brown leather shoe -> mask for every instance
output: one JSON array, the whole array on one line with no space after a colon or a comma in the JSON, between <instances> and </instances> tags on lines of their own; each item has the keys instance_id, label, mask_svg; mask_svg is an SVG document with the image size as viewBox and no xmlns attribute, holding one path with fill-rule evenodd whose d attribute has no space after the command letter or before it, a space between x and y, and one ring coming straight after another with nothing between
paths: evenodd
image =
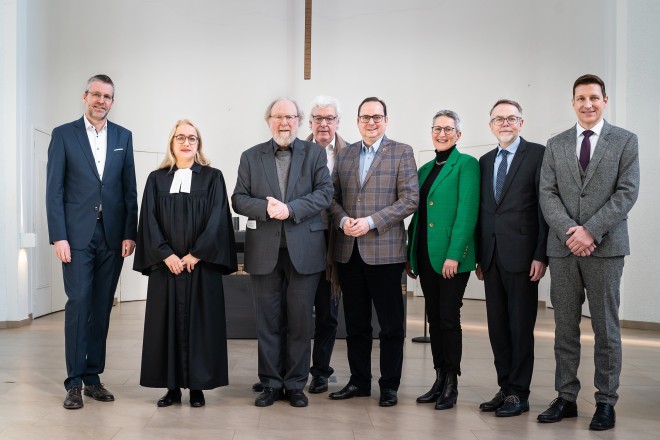
<instances>
[{"instance_id":1,"label":"brown leather shoe","mask_svg":"<svg viewBox=\"0 0 660 440\"><path fill-rule=\"evenodd\" d=\"M73 387L67 391L66 397L63 403L63 407L66 409L78 409L83 408L84 405L80 387Z\"/></svg>"},{"instance_id":2,"label":"brown leather shoe","mask_svg":"<svg viewBox=\"0 0 660 440\"><path fill-rule=\"evenodd\" d=\"M113 394L105 388L103 384L99 383L94 385L86 385L84 388L84 395L91 397L95 400L103 402L110 402L115 400Z\"/></svg>"}]
</instances>

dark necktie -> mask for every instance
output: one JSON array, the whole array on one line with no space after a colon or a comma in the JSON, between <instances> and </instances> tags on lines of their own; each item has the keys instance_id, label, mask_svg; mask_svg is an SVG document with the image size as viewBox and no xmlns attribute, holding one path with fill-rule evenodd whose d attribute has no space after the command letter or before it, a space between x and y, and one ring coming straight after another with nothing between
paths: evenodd
<instances>
[{"instance_id":1,"label":"dark necktie","mask_svg":"<svg viewBox=\"0 0 660 440\"><path fill-rule=\"evenodd\" d=\"M590 130L585 130L583 133L583 139L581 145L579 160L582 170L586 171L588 165L590 160L591 150L591 146L589 137L595 133Z\"/></svg>"},{"instance_id":2,"label":"dark necktie","mask_svg":"<svg viewBox=\"0 0 660 440\"><path fill-rule=\"evenodd\" d=\"M509 153L507 150L501 149L500 152L501 157L501 161L498 167L496 180L495 191L495 197L496 203L499 203L505 180L507 172L507 168L508 164L507 161L507 157Z\"/></svg>"}]
</instances>

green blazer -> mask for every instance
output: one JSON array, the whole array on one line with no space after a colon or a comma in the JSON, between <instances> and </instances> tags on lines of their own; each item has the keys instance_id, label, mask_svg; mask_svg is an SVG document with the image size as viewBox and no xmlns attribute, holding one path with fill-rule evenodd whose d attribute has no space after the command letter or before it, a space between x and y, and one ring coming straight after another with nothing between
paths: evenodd
<instances>
[{"instance_id":1,"label":"green blazer","mask_svg":"<svg viewBox=\"0 0 660 440\"><path fill-rule=\"evenodd\" d=\"M427 225L418 225L418 213L414 214L408 229L408 258L414 273L418 274L416 260L417 246L427 245L432 267L440 275L446 258L459 261L458 272L469 272L476 268L475 247L475 229L478 217L480 190L480 172L478 160L469 155L459 153L458 149L454 149L432 186L427 199L418 203L427 203ZM420 188L435 164L435 158L421 167L418 172ZM428 243L418 243L418 227L427 227Z\"/></svg>"}]
</instances>

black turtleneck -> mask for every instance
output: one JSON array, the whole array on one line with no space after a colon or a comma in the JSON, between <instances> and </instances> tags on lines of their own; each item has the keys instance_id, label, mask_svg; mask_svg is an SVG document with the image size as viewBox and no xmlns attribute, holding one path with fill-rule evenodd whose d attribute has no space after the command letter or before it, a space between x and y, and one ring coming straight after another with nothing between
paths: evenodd
<instances>
[{"instance_id":1,"label":"black turtleneck","mask_svg":"<svg viewBox=\"0 0 660 440\"><path fill-rule=\"evenodd\" d=\"M422 255L428 259L427 232L427 214L428 198L431 187L437 178L447 159L457 146L454 145L446 151L436 151L435 165L422 184L420 188L418 214L417 228L418 236L417 249L418 261L420 261Z\"/></svg>"}]
</instances>

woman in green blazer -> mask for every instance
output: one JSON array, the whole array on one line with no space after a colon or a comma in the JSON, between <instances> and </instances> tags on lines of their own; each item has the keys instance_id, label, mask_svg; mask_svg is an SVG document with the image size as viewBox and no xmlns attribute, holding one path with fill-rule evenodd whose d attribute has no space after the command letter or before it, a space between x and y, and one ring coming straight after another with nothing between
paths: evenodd
<instances>
[{"instance_id":1,"label":"woman in green blazer","mask_svg":"<svg viewBox=\"0 0 660 440\"><path fill-rule=\"evenodd\" d=\"M480 173L478 161L472 156L459 153L455 145L461 136L459 115L449 110L441 110L433 117L432 138L437 157L419 169L420 201L417 213L413 216L409 229L407 273L413 278L419 277L425 300L436 380L430 391L416 399L420 403L435 403L435 409L453 408L457 398L457 377L460 373L460 364L462 352L462 334L460 320L460 310L464 293L471 271L476 270L474 233L478 216L480 185Z\"/></svg>"}]
</instances>

